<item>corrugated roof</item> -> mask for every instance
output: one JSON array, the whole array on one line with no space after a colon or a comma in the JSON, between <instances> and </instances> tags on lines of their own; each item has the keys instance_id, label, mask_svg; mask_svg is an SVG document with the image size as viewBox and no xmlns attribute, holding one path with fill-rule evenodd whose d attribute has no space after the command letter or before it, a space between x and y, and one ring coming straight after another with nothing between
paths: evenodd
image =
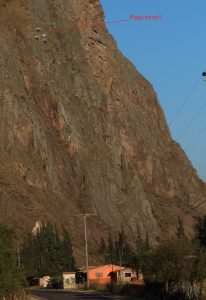
<instances>
[{"instance_id":1,"label":"corrugated roof","mask_svg":"<svg viewBox=\"0 0 206 300\"><path fill-rule=\"evenodd\" d=\"M106 265L93 266L89 266L88 268L89 270L93 270L102 268L107 267L118 267L120 269L122 268L119 266L108 264ZM78 269L82 272L87 272L87 270L85 267L83 268Z\"/></svg>"},{"instance_id":2,"label":"corrugated roof","mask_svg":"<svg viewBox=\"0 0 206 300\"><path fill-rule=\"evenodd\" d=\"M121 267L120 269L110 272L112 273L116 273L120 271L129 270L133 271L132 270L132 267Z\"/></svg>"}]
</instances>

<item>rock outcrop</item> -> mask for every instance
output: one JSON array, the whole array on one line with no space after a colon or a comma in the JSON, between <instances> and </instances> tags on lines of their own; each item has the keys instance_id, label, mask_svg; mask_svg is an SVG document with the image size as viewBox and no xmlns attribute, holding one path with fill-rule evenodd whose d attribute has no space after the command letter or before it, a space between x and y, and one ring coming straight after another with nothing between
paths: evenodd
<instances>
[{"instance_id":1,"label":"rock outcrop","mask_svg":"<svg viewBox=\"0 0 206 300\"><path fill-rule=\"evenodd\" d=\"M118 230L122 223L129 239L134 239L138 229L143 235L147 230L152 240L163 234L174 231L178 215L184 220L189 234L194 214L204 212L206 208L204 204L196 208L206 195L205 185L198 177L190 162L179 145L172 140L164 115L153 87L118 50L115 41L105 28L103 11L98 0L7 0L0 3L0 158L0 222L14 225L19 233L32 229L36 221L50 221L59 226L62 222L71 233L78 255L81 251L83 232L82 221L76 215L82 212L93 213L88 225L90 246L94 248L101 235L110 230Z\"/></svg>"}]
</instances>

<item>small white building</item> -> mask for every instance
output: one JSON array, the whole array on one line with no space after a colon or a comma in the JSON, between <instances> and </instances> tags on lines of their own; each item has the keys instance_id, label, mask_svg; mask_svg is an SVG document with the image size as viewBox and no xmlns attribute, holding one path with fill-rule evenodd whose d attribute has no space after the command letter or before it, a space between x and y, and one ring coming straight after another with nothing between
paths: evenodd
<instances>
[{"instance_id":1,"label":"small white building","mask_svg":"<svg viewBox=\"0 0 206 300\"><path fill-rule=\"evenodd\" d=\"M118 283L131 283L132 279L135 280L137 279L137 275L135 271L128 267L129 268L125 268L117 271L117 279Z\"/></svg>"},{"instance_id":2,"label":"small white building","mask_svg":"<svg viewBox=\"0 0 206 300\"><path fill-rule=\"evenodd\" d=\"M75 277L76 273L74 272L64 272L63 275L63 288L66 289L71 289L76 288L76 275Z\"/></svg>"},{"instance_id":3,"label":"small white building","mask_svg":"<svg viewBox=\"0 0 206 300\"><path fill-rule=\"evenodd\" d=\"M124 267L126 268L122 268L119 270L114 271L110 273L111 279L112 282L116 282L118 284L143 284L143 278L141 274L137 275L136 271L129 267Z\"/></svg>"}]
</instances>

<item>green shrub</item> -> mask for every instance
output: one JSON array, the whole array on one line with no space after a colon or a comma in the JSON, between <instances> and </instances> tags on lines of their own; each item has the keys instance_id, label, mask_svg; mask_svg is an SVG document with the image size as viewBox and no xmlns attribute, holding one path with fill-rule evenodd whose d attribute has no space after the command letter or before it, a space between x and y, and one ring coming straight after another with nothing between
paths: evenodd
<instances>
[{"instance_id":1,"label":"green shrub","mask_svg":"<svg viewBox=\"0 0 206 300\"><path fill-rule=\"evenodd\" d=\"M0 224L0 298L6 297L12 294L21 294L22 290L26 285L26 280L23 271L17 265L17 255L16 250L15 237L14 232L5 226Z\"/></svg>"}]
</instances>

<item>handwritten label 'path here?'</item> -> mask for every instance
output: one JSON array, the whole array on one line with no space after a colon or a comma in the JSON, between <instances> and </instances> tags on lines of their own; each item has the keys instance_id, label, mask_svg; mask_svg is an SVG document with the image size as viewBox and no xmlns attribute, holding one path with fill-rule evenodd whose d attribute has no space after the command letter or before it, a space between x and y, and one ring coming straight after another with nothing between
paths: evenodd
<instances>
[{"instance_id":1,"label":"handwritten label 'path here?'","mask_svg":"<svg viewBox=\"0 0 206 300\"><path fill-rule=\"evenodd\" d=\"M161 14L159 15L130 15L130 20L139 21L158 21L162 20L162 16Z\"/></svg>"}]
</instances>

